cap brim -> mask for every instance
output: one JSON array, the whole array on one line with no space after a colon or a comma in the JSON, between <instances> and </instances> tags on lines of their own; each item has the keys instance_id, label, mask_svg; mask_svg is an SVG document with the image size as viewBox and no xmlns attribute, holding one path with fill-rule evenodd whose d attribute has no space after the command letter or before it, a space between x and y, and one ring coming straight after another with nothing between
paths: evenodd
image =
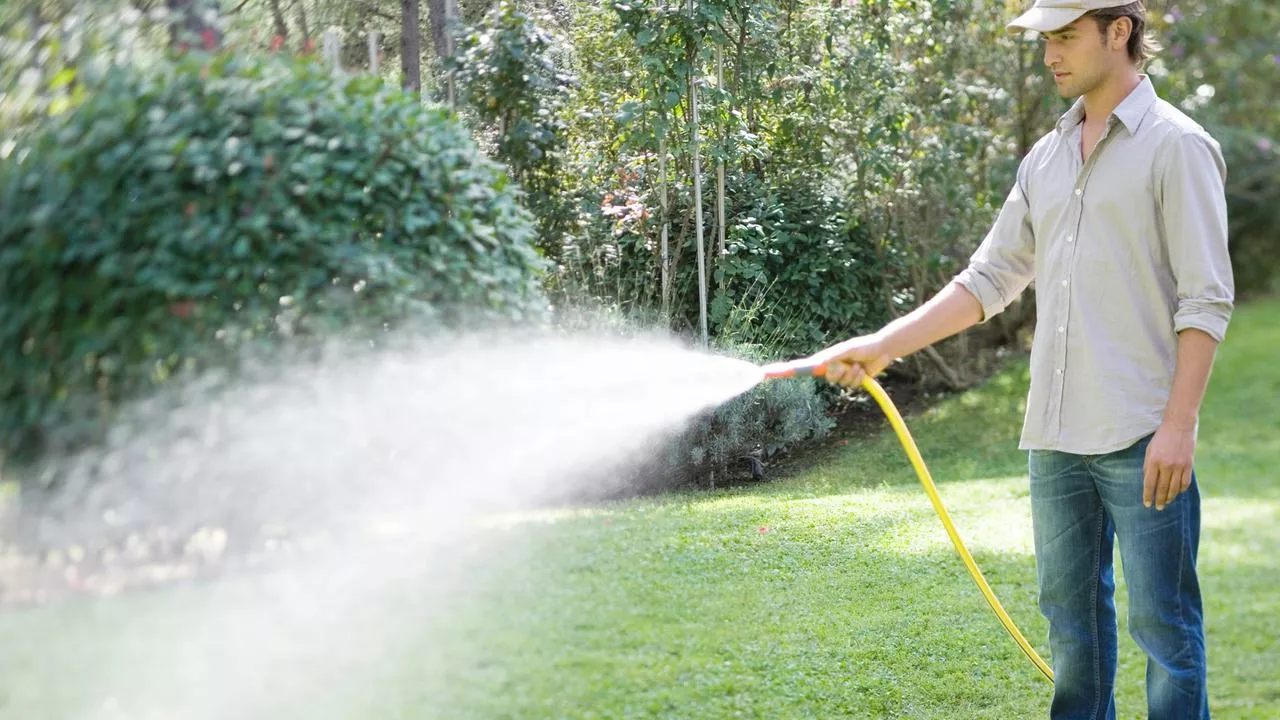
<instances>
[{"instance_id":1,"label":"cap brim","mask_svg":"<svg viewBox=\"0 0 1280 720\"><path fill-rule=\"evenodd\" d=\"M1008 30L1016 32L1031 30L1043 33L1051 32L1062 28L1074 22L1085 14L1087 10L1067 8L1033 8L1007 25Z\"/></svg>"}]
</instances>

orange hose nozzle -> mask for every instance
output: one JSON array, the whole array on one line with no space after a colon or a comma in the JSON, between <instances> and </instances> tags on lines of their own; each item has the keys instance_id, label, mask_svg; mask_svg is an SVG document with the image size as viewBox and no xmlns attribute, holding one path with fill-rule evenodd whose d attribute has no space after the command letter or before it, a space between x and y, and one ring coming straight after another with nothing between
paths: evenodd
<instances>
[{"instance_id":1,"label":"orange hose nozzle","mask_svg":"<svg viewBox=\"0 0 1280 720\"><path fill-rule=\"evenodd\" d=\"M799 376L806 376L821 377L825 375L827 365L808 358L802 358L795 361L774 363L763 366L763 370L765 379L778 379Z\"/></svg>"}]
</instances>

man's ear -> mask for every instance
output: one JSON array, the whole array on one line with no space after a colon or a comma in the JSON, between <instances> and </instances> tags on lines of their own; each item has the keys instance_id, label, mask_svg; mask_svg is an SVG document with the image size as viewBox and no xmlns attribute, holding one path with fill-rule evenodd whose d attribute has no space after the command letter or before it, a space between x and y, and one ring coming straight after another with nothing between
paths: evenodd
<instances>
[{"instance_id":1,"label":"man's ear","mask_svg":"<svg viewBox=\"0 0 1280 720\"><path fill-rule=\"evenodd\" d=\"M1119 17L1114 20L1109 27L1108 38L1110 49L1117 50L1125 49L1127 45L1129 38L1133 31L1133 24L1131 19L1127 17Z\"/></svg>"}]
</instances>

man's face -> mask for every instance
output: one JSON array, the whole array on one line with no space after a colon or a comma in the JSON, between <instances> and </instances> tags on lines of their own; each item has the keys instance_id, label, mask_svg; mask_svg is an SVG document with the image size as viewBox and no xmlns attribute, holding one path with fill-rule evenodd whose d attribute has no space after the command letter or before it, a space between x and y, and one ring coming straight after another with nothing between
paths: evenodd
<instances>
[{"instance_id":1,"label":"man's face","mask_svg":"<svg viewBox=\"0 0 1280 720\"><path fill-rule=\"evenodd\" d=\"M1059 30L1043 34L1044 50L1044 61L1052 73L1059 93L1063 98L1074 98L1088 93L1103 83L1111 69L1114 54L1108 50L1107 39L1099 29L1097 21L1090 17L1084 17Z\"/></svg>"}]
</instances>

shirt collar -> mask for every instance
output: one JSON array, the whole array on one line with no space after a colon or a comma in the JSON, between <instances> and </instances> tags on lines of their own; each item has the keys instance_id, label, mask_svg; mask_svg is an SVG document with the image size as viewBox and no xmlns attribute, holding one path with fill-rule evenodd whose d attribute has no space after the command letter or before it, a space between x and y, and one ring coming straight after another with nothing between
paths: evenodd
<instances>
[{"instance_id":1,"label":"shirt collar","mask_svg":"<svg viewBox=\"0 0 1280 720\"><path fill-rule=\"evenodd\" d=\"M1132 135L1140 128L1143 119L1154 103L1157 97L1149 76L1143 75L1141 81L1113 111L1112 116L1118 119ZM1077 99L1070 109L1061 116L1057 124L1058 131L1064 133L1083 121L1085 112L1083 97Z\"/></svg>"}]
</instances>

